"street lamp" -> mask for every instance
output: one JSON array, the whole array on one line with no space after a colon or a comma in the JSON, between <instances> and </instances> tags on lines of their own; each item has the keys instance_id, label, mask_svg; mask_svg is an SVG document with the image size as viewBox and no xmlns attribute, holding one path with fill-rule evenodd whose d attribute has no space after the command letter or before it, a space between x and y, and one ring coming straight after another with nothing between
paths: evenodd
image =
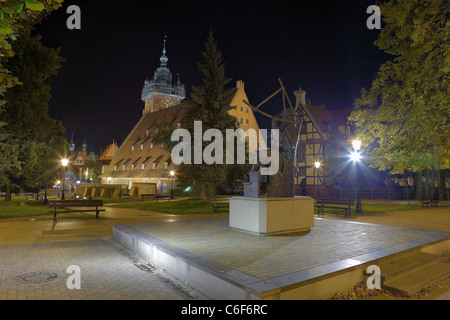
<instances>
[{"instance_id":1,"label":"street lamp","mask_svg":"<svg viewBox=\"0 0 450 320\"><path fill-rule=\"evenodd\" d=\"M60 180L57 180L56 185L57 183L57 197L59 197L59 196L60 182L61 184Z\"/></svg>"},{"instance_id":2,"label":"street lamp","mask_svg":"<svg viewBox=\"0 0 450 320\"><path fill-rule=\"evenodd\" d=\"M66 167L68 164L69 160L67 159L62 159L61 161L63 168L63 183L62 196L61 200L65 200L65 179L66 179L65 175Z\"/></svg>"},{"instance_id":3,"label":"street lamp","mask_svg":"<svg viewBox=\"0 0 450 320\"><path fill-rule=\"evenodd\" d=\"M171 195L171 199L173 199L173 193L174 183L173 185L174 180L174 176L175 172L172 170L171 169L170 174L172 180Z\"/></svg>"},{"instance_id":4,"label":"street lamp","mask_svg":"<svg viewBox=\"0 0 450 320\"><path fill-rule=\"evenodd\" d=\"M319 188L319 170L321 163L318 161L317 160L314 164L315 168L315 171L317 171L317 198L319 198L320 191Z\"/></svg>"},{"instance_id":5,"label":"street lamp","mask_svg":"<svg viewBox=\"0 0 450 320\"><path fill-rule=\"evenodd\" d=\"M353 149L356 151L360 151L361 147L361 140L353 140L352 143Z\"/></svg>"},{"instance_id":6,"label":"street lamp","mask_svg":"<svg viewBox=\"0 0 450 320\"><path fill-rule=\"evenodd\" d=\"M107 187L108 198L112 197L110 195L110 189L111 188ZM110 177L107 178L109 184L111 184L111 182L112 178Z\"/></svg>"},{"instance_id":7,"label":"street lamp","mask_svg":"<svg viewBox=\"0 0 450 320\"><path fill-rule=\"evenodd\" d=\"M360 193L359 175L358 172L358 163L361 159L361 156L359 152L361 149L361 140L353 140L352 142L353 150L355 150L351 153L350 157L352 161L356 164L356 189L357 187L356 194L356 210L354 210L358 213L362 212L362 207Z\"/></svg>"}]
</instances>

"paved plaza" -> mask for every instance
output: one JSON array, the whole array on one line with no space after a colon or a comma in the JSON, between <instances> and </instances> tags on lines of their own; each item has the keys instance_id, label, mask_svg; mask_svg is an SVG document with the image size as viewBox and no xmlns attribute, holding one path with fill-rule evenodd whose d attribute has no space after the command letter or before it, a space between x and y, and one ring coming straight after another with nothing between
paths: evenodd
<instances>
[{"instance_id":1,"label":"paved plaza","mask_svg":"<svg viewBox=\"0 0 450 320\"><path fill-rule=\"evenodd\" d=\"M413 248L432 242L450 237L450 233L434 231L337 220L316 218L310 232L303 235L261 236L233 230L228 227L228 217L186 220L175 223L154 222L150 223L129 224L125 226L133 228L185 250L240 271L253 277L263 280L275 279L301 271L306 271L307 278L300 276L301 280L305 280L360 263L366 262Z\"/></svg>"},{"instance_id":2,"label":"paved plaza","mask_svg":"<svg viewBox=\"0 0 450 320\"><path fill-rule=\"evenodd\" d=\"M360 223L359 218L351 218L344 221L337 219L315 219L315 226L310 233L301 237L297 235L274 237L256 236L231 230L227 226L227 214L177 216L137 210L107 207L100 220L61 220L55 223L51 220L35 221L23 218L0 220L0 300L30 300L35 299L62 300L66 299L87 300L99 299L110 300L130 299L169 300L204 299L203 295L158 267L141 267L145 263L112 240L112 225L129 224L138 230L149 233L158 238L254 277L265 280L272 279L283 280L304 270L312 270L324 265L331 265L338 259L351 263L349 259L362 258L381 250L398 250L448 235L448 208L436 208L410 212L420 221L429 221L419 228L411 226L405 227L396 225L391 215L387 215L390 226L382 226L383 216L379 217L377 224ZM79 266L81 271L81 289L68 289L66 283L68 275L67 268L71 265ZM401 212L400 221L407 212ZM442 220L436 225L433 220Z\"/></svg>"}]
</instances>

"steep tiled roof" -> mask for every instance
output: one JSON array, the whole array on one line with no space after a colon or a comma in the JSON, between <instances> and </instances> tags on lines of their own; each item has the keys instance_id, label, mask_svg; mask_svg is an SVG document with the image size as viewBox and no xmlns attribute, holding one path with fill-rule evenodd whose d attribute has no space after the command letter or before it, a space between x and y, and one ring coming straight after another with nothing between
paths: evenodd
<instances>
[{"instance_id":1,"label":"steep tiled roof","mask_svg":"<svg viewBox=\"0 0 450 320\"><path fill-rule=\"evenodd\" d=\"M330 137L337 139L342 138L342 134L337 127L341 126L345 126L347 123L347 119L351 112L351 108L335 110L329 110L324 107L326 106L314 106L307 99L306 107L313 119L314 124L320 126L319 130L325 133Z\"/></svg>"},{"instance_id":2,"label":"steep tiled roof","mask_svg":"<svg viewBox=\"0 0 450 320\"><path fill-rule=\"evenodd\" d=\"M167 161L170 166L170 153L159 144L151 143L156 134L155 129L151 126L165 121L170 123L173 129L176 129L178 124L182 121L187 108L187 104L180 104L175 106L149 113L144 114L125 140L120 147L108 168L102 176L115 178L124 177L130 177L128 178L139 177L145 178L152 177L159 177L167 175L167 170L164 170L164 163ZM155 169L153 169L153 163L155 163ZM132 164L135 166L132 171ZM125 170L122 169L125 164ZM141 168L144 164L144 169Z\"/></svg>"}]
</instances>

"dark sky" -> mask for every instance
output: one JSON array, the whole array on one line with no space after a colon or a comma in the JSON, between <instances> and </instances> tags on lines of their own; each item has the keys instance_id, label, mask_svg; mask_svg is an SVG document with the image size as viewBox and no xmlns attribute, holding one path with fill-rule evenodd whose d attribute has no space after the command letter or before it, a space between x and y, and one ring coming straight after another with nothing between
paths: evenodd
<instances>
[{"instance_id":1,"label":"dark sky","mask_svg":"<svg viewBox=\"0 0 450 320\"><path fill-rule=\"evenodd\" d=\"M367 9L375 0L251 1L137 1L89 0L85 1L65 0L63 7L53 13L35 30L42 35L44 44L51 47L61 47L61 54L66 60L56 77L51 81L52 93L49 110L52 117L61 120L66 130L66 140L73 134L75 142L79 147L85 139L89 150L97 153L115 139L120 144L140 118L144 105L140 97L145 78L152 76L159 63L165 33L167 37L168 66L175 77L178 72L189 96L192 85L200 85L203 79L197 68L208 32L212 28L217 43L223 54L227 77L237 80L243 80L250 103L256 105L279 88L278 77L282 80L290 94L300 87L307 91L307 96L314 105L325 104L328 109L350 108L362 87L369 87L380 65L388 58L373 45L380 31L366 29ZM81 30L69 30L66 26L68 15L65 10L72 3L81 8ZM282 101L280 95L261 109L272 114L280 108ZM268 128L270 122L258 117L261 127ZM293 94L290 101L295 101Z\"/></svg>"}]
</instances>

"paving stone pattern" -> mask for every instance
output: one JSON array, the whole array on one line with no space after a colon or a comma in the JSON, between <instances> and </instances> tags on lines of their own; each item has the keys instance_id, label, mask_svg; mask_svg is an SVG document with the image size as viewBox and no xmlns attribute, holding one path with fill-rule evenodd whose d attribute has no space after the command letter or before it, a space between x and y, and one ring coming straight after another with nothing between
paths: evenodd
<instances>
[{"instance_id":1,"label":"paving stone pattern","mask_svg":"<svg viewBox=\"0 0 450 320\"><path fill-rule=\"evenodd\" d=\"M236 231L228 228L228 218L186 220L175 223L153 223L129 224L134 228L177 246L256 277L265 280L324 265L346 259L350 259L377 251L384 250L389 253L392 247L406 247L420 241L425 242L434 237L443 237L450 235L444 232L352 222L337 220L315 219L315 224L310 233L303 236L262 236Z\"/></svg>"}]
</instances>

